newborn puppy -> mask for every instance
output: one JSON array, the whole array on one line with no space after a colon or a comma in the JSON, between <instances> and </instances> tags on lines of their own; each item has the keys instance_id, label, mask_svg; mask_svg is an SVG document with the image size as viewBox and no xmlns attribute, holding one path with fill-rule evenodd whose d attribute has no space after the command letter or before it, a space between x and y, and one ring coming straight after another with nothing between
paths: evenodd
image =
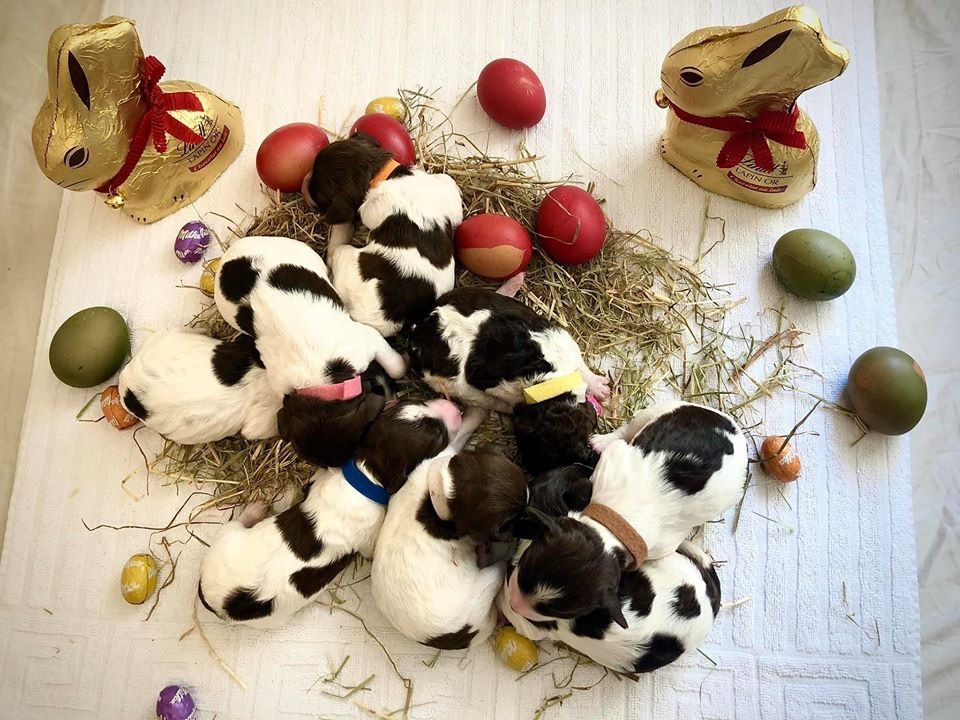
<instances>
[{"instance_id":1,"label":"newborn puppy","mask_svg":"<svg viewBox=\"0 0 960 720\"><path fill-rule=\"evenodd\" d=\"M478 545L506 531L527 504L527 484L523 471L493 449L461 450L473 428L481 422L486 412L472 407L465 416L460 435L447 451L432 461L425 462L413 472L404 488L393 498L377 544L372 571L372 591L378 607L400 633L425 645L440 649L461 649L484 642L495 628L497 616L494 600L503 583L505 568L504 562L481 568L478 564Z\"/></svg>"},{"instance_id":2,"label":"newborn puppy","mask_svg":"<svg viewBox=\"0 0 960 720\"><path fill-rule=\"evenodd\" d=\"M616 592L617 616L624 618L626 627L622 627L608 609L598 608L575 618L538 621L524 616L521 612L528 610L522 598L505 586L498 597L498 606L508 620L522 634L535 641L545 639L562 642L603 665L619 672L649 672L669 664L701 644L710 633L720 605L720 583L711 558L691 542L683 541L676 551L656 560L649 560L636 569L624 572L620 577ZM518 554L521 564L524 554L522 546Z\"/></svg>"},{"instance_id":3,"label":"newborn puppy","mask_svg":"<svg viewBox=\"0 0 960 720\"><path fill-rule=\"evenodd\" d=\"M265 370L253 340L245 335L231 341L218 341L188 328L172 328L155 333L148 337L121 372L119 378L119 392L122 406L158 433L180 444L206 443L239 434L248 439L268 438L277 434L277 414L283 398L268 383Z\"/></svg>"},{"instance_id":4,"label":"newborn puppy","mask_svg":"<svg viewBox=\"0 0 960 720\"><path fill-rule=\"evenodd\" d=\"M552 517L532 507L514 529L517 535L531 540L509 580L516 609L531 620L571 619L604 610L624 629L628 624L621 611L618 590L624 572L649 559L659 559L673 552L694 527L718 516L738 501L748 472L746 438L726 414L698 405L673 401L644 410L619 431L592 439L601 459L592 476L593 489L589 506L562 517Z\"/></svg>"},{"instance_id":5,"label":"newborn puppy","mask_svg":"<svg viewBox=\"0 0 960 720\"><path fill-rule=\"evenodd\" d=\"M375 328L384 336L394 335L411 321L424 316L435 304L438 297L454 287L453 232L462 221L462 205L459 187L450 176L402 166L370 136L362 133L330 144L317 153L312 172L304 179L303 194L309 203L324 212L326 221L332 225L326 251L335 286L353 319ZM368 244L360 249L350 246L356 215L370 231Z\"/></svg>"},{"instance_id":6,"label":"newborn puppy","mask_svg":"<svg viewBox=\"0 0 960 720\"><path fill-rule=\"evenodd\" d=\"M277 420L280 437L292 443L299 455L309 462L326 467L341 465L350 457L367 428L384 407L385 389L380 366L394 380L404 375L405 361L375 329L352 320L330 283L321 257L303 243L283 237L245 237L234 242L223 256L215 284L215 299L222 316L235 328L255 338L272 388L284 399Z\"/></svg>"},{"instance_id":7,"label":"newborn puppy","mask_svg":"<svg viewBox=\"0 0 960 720\"><path fill-rule=\"evenodd\" d=\"M596 462L588 439L595 428L599 402L610 398L609 382L586 366L579 348L569 333L513 298L522 283L522 276L515 276L497 292L474 288L457 288L439 298L437 307L424 319L414 324L410 334L411 365L434 389L445 396L459 398L468 404L513 414L514 429L523 463L532 473L576 462Z\"/></svg>"},{"instance_id":8,"label":"newborn puppy","mask_svg":"<svg viewBox=\"0 0 960 720\"><path fill-rule=\"evenodd\" d=\"M266 508L262 503L248 507L239 518L224 525L202 560L198 596L206 608L223 619L267 627L278 627L311 601L352 561L356 552L369 557L373 552L390 497L404 485L410 472L424 461L443 451L462 422L457 406L443 399L420 404L401 403L386 410L373 424L351 461L342 468L318 470L313 477L305 500L276 516L264 520Z\"/></svg>"}]
</instances>

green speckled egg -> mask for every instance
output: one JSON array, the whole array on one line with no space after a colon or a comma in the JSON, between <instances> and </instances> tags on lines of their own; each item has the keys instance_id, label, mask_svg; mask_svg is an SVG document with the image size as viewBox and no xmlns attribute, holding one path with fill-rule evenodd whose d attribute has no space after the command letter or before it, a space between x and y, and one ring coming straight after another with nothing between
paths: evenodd
<instances>
[{"instance_id":1,"label":"green speckled egg","mask_svg":"<svg viewBox=\"0 0 960 720\"><path fill-rule=\"evenodd\" d=\"M849 248L838 238L828 233L814 229L797 229L784 234L776 243L773 253L773 264L777 277L789 291L803 298L816 301L832 300L844 294L852 285L856 276L856 261Z\"/></svg>"},{"instance_id":2,"label":"green speckled egg","mask_svg":"<svg viewBox=\"0 0 960 720\"><path fill-rule=\"evenodd\" d=\"M107 307L91 307L76 313L66 320L55 333L49 348L49 360L52 371L61 382L74 387L83 388L96 386L106 381L119 370L130 349L128 328L122 316L116 311Z\"/></svg>"},{"instance_id":3,"label":"green speckled egg","mask_svg":"<svg viewBox=\"0 0 960 720\"><path fill-rule=\"evenodd\" d=\"M927 387L922 370L910 355L896 348L881 346L865 351L852 365L848 378L847 393L857 415L870 429L888 435L898 435L908 432L919 422L925 411L927 400Z\"/></svg>"}]
</instances>

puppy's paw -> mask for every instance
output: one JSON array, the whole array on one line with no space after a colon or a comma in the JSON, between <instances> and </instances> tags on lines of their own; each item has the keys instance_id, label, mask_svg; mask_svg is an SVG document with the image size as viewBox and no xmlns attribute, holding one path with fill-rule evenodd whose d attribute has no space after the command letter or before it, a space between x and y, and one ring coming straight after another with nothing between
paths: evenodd
<instances>
[{"instance_id":1,"label":"puppy's paw","mask_svg":"<svg viewBox=\"0 0 960 720\"><path fill-rule=\"evenodd\" d=\"M606 376L591 374L591 377L587 379L587 385L589 392L593 395L602 403L610 399L611 395L610 382Z\"/></svg>"},{"instance_id":2,"label":"puppy's paw","mask_svg":"<svg viewBox=\"0 0 960 720\"><path fill-rule=\"evenodd\" d=\"M592 449L598 454L602 454L605 449L619 438L619 434L615 432L604 434L596 434L591 437L589 442Z\"/></svg>"},{"instance_id":3,"label":"puppy's paw","mask_svg":"<svg viewBox=\"0 0 960 720\"><path fill-rule=\"evenodd\" d=\"M523 286L525 277L525 272L520 272L504 282L496 292L507 297L514 298L519 291Z\"/></svg>"},{"instance_id":4,"label":"puppy's paw","mask_svg":"<svg viewBox=\"0 0 960 720\"><path fill-rule=\"evenodd\" d=\"M238 518L239 522L246 528L251 528L263 520L266 516L268 511L268 507L266 503L262 501L255 501L247 506Z\"/></svg>"}]
</instances>

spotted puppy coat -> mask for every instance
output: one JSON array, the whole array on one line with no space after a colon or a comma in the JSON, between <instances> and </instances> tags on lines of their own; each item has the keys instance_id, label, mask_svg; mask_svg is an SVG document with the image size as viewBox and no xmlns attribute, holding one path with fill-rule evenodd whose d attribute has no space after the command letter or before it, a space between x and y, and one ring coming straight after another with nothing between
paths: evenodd
<instances>
[{"instance_id":1,"label":"spotted puppy coat","mask_svg":"<svg viewBox=\"0 0 960 720\"><path fill-rule=\"evenodd\" d=\"M684 654L697 648L709 635L719 609L720 585L712 560L694 544L684 541L675 551L657 560L649 560L636 569L622 574L617 589L620 613L626 619L626 627L621 627L607 610L599 609L576 618L533 621L517 613L511 606L509 589L505 588L498 597L498 606L506 618L522 634L535 641L547 639L564 643L600 664L620 672L650 672L673 662Z\"/></svg>"},{"instance_id":2,"label":"spotted puppy coat","mask_svg":"<svg viewBox=\"0 0 960 720\"><path fill-rule=\"evenodd\" d=\"M441 297L436 308L424 319L413 326L410 335L411 366L439 393L460 399L467 404L513 414L518 446L524 465L534 473L572 462L596 460L587 440L596 427L597 415L593 405L586 400L589 392L601 402L609 398L609 381L588 369L577 344L567 331L508 295L518 290L523 278L513 278L498 292L474 288L457 288ZM582 385L549 400L529 405L524 403L523 390L544 381L573 373L581 374Z\"/></svg>"},{"instance_id":3,"label":"spotted puppy coat","mask_svg":"<svg viewBox=\"0 0 960 720\"><path fill-rule=\"evenodd\" d=\"M264 367L252 338L242 336L232 341L218 341L188 328L172 328L155 333L146 339L121 372L119 378L119 394L124 408L157 432L180 444L206 443L239 434L248 439L268 438L277 434L277 414L283 398L269 385Z\"/></svg>"},{"instance_id":4,"label":"spotted puppy coat","mask_svg":"<svg viewBox=\"0 0 960 720\"><path fill-rule=\"evenodd\" d=\"M261 504L249 507L239 518L225 524L203 558L198 593L202 605L222 619L264 627L278 627L311 601L359 554L368 557L372 555L387 508L357 491L339 468L316 471L304 500L276 516L264 519L266 508ZM356 453L357 467L375 484L394 494L402 487L408 475L419 463L442 452L460 425L460 412L453 404L439 399L425 404L401 403L385 411L375 422Z\"/></svg>"},{"instance_id":5,"label":"spotted puppy coat","mask_svg":"<svg viewBox=\"0 0 960 720\"><path fill-rule=\"evenodd\" d=\"M747 449L745 437L729 416L709 408L689 403L671 402L645 409L619 430L592 440L601 460L591 475L592 503L614 510L645 541L648 559L655 560L670 556L695 527L720 516L740 498L747 475ZM561 517L551 517L531 506L516 531L519 536L532 540L509 579L516 611L533 620L573 619L602 609L607 612L625 629L628 621L621 615L618 590L623 574L637 560L612 527L576 510Z\"/></svg>"},{"instance_id":6,"label":"spotted puppy coat","mask_svg":"<svg viewBox=\"0 0 960 720\"><path fill-rule=\"evenodd\" d=\"M392 378L402 377L406 362L375 329L352 320L330 282L324 262L308 245L288 238L251 236L236 240L222 257L215 284L215 301L226 322L255 339L272 388L284 398L278 418L278 431L307 460L321 466L332 466L344 463L373 419L383 409L385 392L378 376L383 370ZM363 392L346 400L320 399L310 390L346 381L360 374Z\"/></svg>"},{"instance_id":7,"label":"spotted puppy coat","mask_svg":"<svg viewBox=\"0 0 960 720\"><path fill-rule=\"evenodd\" d=\"M328 222L332 223L327 250L334 285L354 319L375 328L384 336L394 335L412 321L422 317L434 306L438 297L453 288L455 276L452 238L454 230L462 223L462 203L459 188L450 176L397 165L390 155L365 134L332 143L317 154L311 174L304 182L305 197L315 206L322 209ZM356 215L370 232L368 243L362 248L351 247Z\"/></svg>"},{"instance_id":8,"label":"spotted puppy coat","mask_svg":"<svg viewBox=\"0 0 960 720\"><path fill-rule=\"evenodd\" d=\"M610 668L625 672L649 672L672 662L701 643L709 633L719 609L721 591L719 580L711 559L693 543L683 542L676 552L657 560L648 561L639 568L625 571L620 577L616 594L617 607L628 627L622 628L607 609L598 608L572 619L532 620L520 614L516 608L524 610L522 599L507 582L498 597L498 606L505 616L521 633L534 640L549 639L563 642ZM591 468L574 464L540 475L530 483L530 506L552 517L564 516L573 511L582 511L592 499ZM509 577L529 545L529 541L522 541L508 571Z\"/></svg>"},{"instance_id":9,"label":"spotted puppy coat","mask_svg":"<svg viewBox=\"0 0 960 720\"><path fill-rule=\"evenodd\" d=\"M505 562L481 566L478 556L479 545L503 532L527 504L527 484L524 472L494 449L461 450L463 443L487 413L473 408L467 411L459 436L445 453L417 467L403 488L392 498L375 552L372 573L372 591L378 607L396 629L413 640L438 649L461 649L484 642L495 628L497 616L494 600L504 580Z\"/></svg>"}]
</instances>

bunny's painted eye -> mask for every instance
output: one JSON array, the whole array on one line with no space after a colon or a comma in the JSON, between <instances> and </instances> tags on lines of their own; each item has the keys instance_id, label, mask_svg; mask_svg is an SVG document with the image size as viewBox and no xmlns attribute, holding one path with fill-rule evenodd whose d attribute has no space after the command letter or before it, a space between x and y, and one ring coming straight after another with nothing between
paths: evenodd
<instances>
[{"instance_id":1,"label":"bunny's painted eye","mask_svg":"<svg viewBox=\"0 0 960 720\"><path fill-rule=\"evenodd\" d=\"M704 79L703 74L696 67L683 67L680 72L680 79L687 85L693 87L700 85Z\"/></svg>"},{"instance_id":2,"label":"bunny's painted eye","mask_svg":"<svg viewBox=\"0 0 960 720\"><path fill-rule=\"evenodd\" d=\"M64 157L64 162L70 169L76 169L85 165L89 158L89 153L86 147L78 146L67 151Z\"/></svg>"}]
</instances>

